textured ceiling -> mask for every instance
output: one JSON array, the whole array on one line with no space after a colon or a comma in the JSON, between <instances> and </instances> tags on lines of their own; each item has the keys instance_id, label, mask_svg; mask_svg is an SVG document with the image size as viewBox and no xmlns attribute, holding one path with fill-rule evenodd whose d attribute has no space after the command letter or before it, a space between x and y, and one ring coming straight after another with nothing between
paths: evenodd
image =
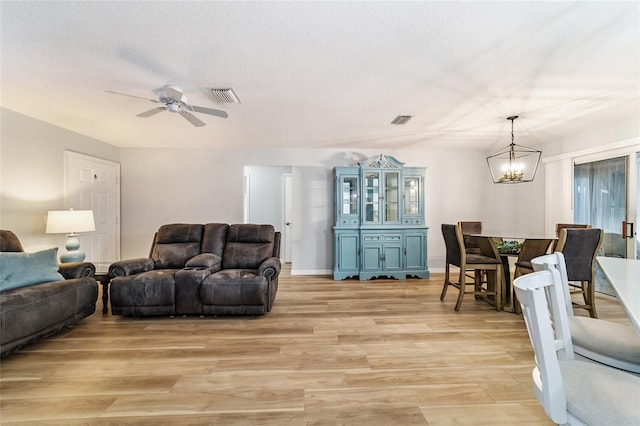
<instances>
[{"instance_id":1,"label":"textured ceiling","mask_svg":"<svg viewBox=\"0 0 640 426\"><path fill-rule=\"evenodd\" d=\"M4 107L123 148L137 146L351 148L422 147L494 150L506 144L510 128L506 117L517 114L516 143L531 145L614 118L639 116L640 60L640 4L636 2L320 2L22 2L1 1L1 103ZM229 119L197 114L208 125L197 129L177 114L166 112L145 119L135 115L158 106L146 101L105 93L111 90L153 99L152 89L168 83L181 87L192 104L227 110ZM233 87L243 103L238 105L218 105L206 88ZM405 126L394 126L389 123L398 113L415 116Z\"/></svg>"}]
</instances>

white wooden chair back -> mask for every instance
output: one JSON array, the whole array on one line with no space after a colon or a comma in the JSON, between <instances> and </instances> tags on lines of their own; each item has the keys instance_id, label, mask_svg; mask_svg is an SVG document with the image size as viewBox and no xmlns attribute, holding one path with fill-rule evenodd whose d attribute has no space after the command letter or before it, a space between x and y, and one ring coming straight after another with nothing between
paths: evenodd
<instances>
[{"instance_id":1,"label":"white wooden chair back","mask_svg":"<svg viewBox=\"0 0 640 426\"><path fill-rule=\"evenodd\" d=\"M534 271L538 271L546 269L556 268L559 272L561 278L564 296L564 300L568 316L572 316L574 315L568 282L568 278L565 260L562 252L557 252L537 257L531 260L531 263Z\"/></svg>"},{"instance_id":2,"label":"white wooden chair back","mask_svg":"<svg viewBox=\"0 0 640 426\"><path fill-rule=\"evenodd\" d=\"M527 328L534 349L536 366L533 371L534 390L537 398L543 407L547 415L557 424L564 424L568 423L566 396L560 368L559 360L574 359L574 353L569 329L567 312L565 307L560 272L555 268L536 272L519 277L514 282L515 291L521 305Z\"/></svg>"}]
</instances>

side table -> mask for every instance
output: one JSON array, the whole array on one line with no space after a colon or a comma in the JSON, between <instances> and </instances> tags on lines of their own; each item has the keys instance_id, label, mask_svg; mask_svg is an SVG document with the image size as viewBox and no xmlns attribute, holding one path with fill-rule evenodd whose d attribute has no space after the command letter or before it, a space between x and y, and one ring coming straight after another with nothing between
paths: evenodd
<instances>
[{"instance_id":1,"label":"side table","mask_svg":"<svg viewBox=\"0 0 640 426\"><path fill-rule=\"evenodd\" d=\"M108 288L110 281L109 277L108 272L95 272L94 277L98 283L102 286L102 297L103 307L102 312L107 314L108 310Z\"/></svg>"}]
</instances>

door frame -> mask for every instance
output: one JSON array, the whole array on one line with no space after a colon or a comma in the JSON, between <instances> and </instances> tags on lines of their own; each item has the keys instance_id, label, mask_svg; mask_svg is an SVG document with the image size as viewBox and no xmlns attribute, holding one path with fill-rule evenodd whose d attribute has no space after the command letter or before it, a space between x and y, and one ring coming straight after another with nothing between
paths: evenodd
<instances>
[{"instance_id":1,"label":"door frame","mask_svg":"<svg viewBox=\"0 0 640 426\"><path fill-rule=\"evenodd\" d=\"M287 211L292 217L293 213L293 173L284 173L282 176L282 198L283 202L282 219L282 245L284 249L281 256L285 263L292 263L292 250L293 228L293 218L287 218Z\"/></svg>"}]
</instances>

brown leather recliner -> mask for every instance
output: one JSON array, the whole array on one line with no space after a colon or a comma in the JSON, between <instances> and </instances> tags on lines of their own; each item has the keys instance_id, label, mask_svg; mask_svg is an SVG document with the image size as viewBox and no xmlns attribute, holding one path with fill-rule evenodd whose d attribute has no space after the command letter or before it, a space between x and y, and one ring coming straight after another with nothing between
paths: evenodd
<instances>
[{"instance_id":1,"label":"brown leather recliner","mask_svg":"<svg viewBox=\"0 0 640 426\"><path fill-rule=\"evenodd\" d=\"M276 295L281 264L279 259L280 243L280 233L275 231L272 225L210 223L206 224L164 224L155 235L149 257L116 262L109 267L111 309L113 314L134 316L207 314L214 315L252 315L263 314L270 311Z\"/></svg>"}]
</instances>

